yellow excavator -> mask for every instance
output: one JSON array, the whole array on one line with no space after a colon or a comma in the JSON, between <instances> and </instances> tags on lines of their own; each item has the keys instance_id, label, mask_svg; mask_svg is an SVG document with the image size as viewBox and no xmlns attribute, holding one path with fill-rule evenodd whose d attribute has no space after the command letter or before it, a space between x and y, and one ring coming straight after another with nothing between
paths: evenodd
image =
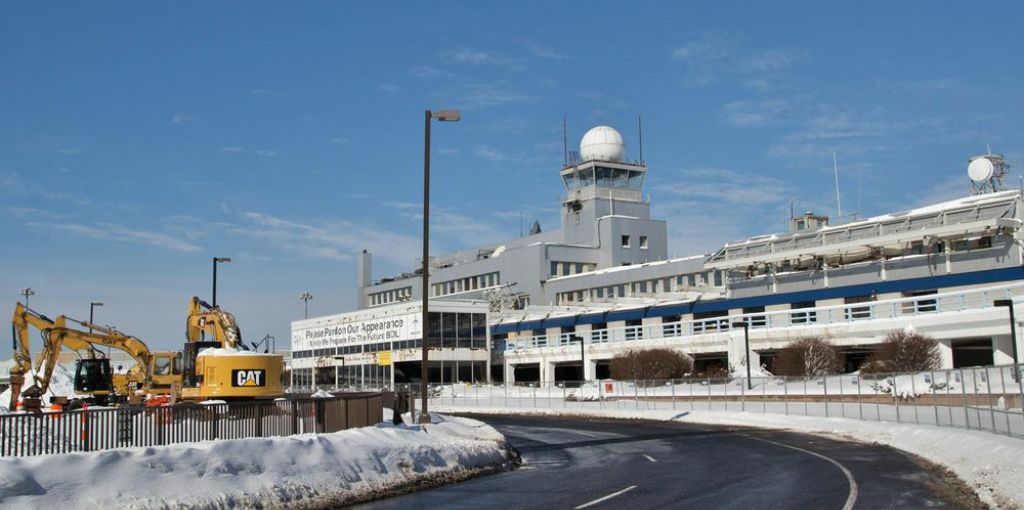
<instances>
[{"instance_id":1,"label":"yellow excavator","mask_svg":"<svg viewBox=\"0 0 1024 510\"><path fill-rule=\"evenodd\" d=\"M244 344L238 324L231 313L194 297L190 300L186 328L186 342L183 353L183 380L181 397L189 400L224 399L274 398L284 395L281 380L283 357L277 354L254 352Z\"/></svg>"},{"instance_id":2,"label":"yellow excavator","mask_svg":"<svg viewBox=\"0 0 1024 510\"><path fill-rule=\"evenodd\" d=\"M29 309L20 302L16 305L12 320L13 358L14 363L10 371L10 379L11 399L9 405L11 411L15 410L21 396L25 410L38 410L41 406L41 398L50 381L46 380L40 392L38 373L34 377L33 383L22 396L22 390L25 380L25 374L32 370L32 365L29 338L29 325L36 327L45 338L45 333L55 322L44 316Z\"/></svg>"},{"instance_id":3,"label":"yellow excavator","mask_svg":"<svg viewBox=\"0 0 1024 510\"><path fill-rule=\"evenodd\" d=\"M38 329L44 341L40 356L36 363L33 385L24 391L23 404L27 410L39 409L40 397L48 391L53 372L63 347L87 356L76 361L74 388L77 395L90 395L85 401L103 406L112 401L123 401L137 389L149 394L170 394L180 387L182 373L180 352L151 352L146 344L137 338L120 332L113 328L70 319L62 315L52 320L19 304L16 306L12 324L15 340L15 367L12 371L12 383L16 372L21 384L32 361L22 363L21 359L28 360L30 326ZM109 361L97 347L101 345L127 352L136 361L126 374L114 374ZM12 385L12 407L19 397L20 383L17 389ZM83 331L68 326L69 320L93 331Z\"/></svg>"}]
</instances>

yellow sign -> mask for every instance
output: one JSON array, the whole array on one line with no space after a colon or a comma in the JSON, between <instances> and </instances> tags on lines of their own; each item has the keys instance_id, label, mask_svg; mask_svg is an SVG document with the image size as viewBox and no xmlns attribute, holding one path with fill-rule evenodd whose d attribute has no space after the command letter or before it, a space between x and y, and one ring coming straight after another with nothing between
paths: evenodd
<instances>
[{"instance_id":1,"label":"yellow sign","mask_svg":"<svg viewBox=\"0 0 1024 510\"><path fill-rule=\"evenodd\" d=\"M377 353L377 360L379 366L388 366L392 364L392 351L383 351Z\"/></svg>"}]
</instances>

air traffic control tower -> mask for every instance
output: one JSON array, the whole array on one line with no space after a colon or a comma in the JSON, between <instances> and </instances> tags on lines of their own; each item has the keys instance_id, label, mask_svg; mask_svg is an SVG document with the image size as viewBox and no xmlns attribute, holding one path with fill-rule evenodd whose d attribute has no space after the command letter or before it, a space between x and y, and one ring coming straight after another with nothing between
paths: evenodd
<instances>
[{"instance_id":1,"label":"air traffic control tower","mask_svg":"<svg viewBox=\"0 0 1024 510\"><path fill-rule=\"evenodd\" d=\"M663 260L668 257L665 222L650 220L650 204L642 199L642 187L646 176L647 168L643 161L627 161L622 136L612 127L599 126L589 130L582 139L578 156L567 162L561 173L566 192L562 205L563 241L568 244L586 245L605 248L598 252L597 268L604 268Z\"/></svg>"},{"instance_id":2,"label":"air traffic control tower","mask_svg":"<svg viewBox=\"0 0 1024 510\"><path fill-rule=\"evenodd\" d=\"M558 290L548 287L559 278L624 266L667 260L667 229L664 221L650 219L650 204L642 198L642 187L648 170L644 161L627 161L625 144L620 133L607 125L591 128L583 137L579 151L566 160L559 172L566 191L561 203L561 230L532 231L529 235L430 258L430 297L451 299L486 299L495 289L512 293L520 305L554 305ZM357 296L359 309L415 300L420 294L421 279L418 270L372 281L370 254L364 252L361 256ZM595 286L614 285L614 279L595 274ZM609 298L618 297L614 288L598 290Z\"/></svg>"}]
</instances>

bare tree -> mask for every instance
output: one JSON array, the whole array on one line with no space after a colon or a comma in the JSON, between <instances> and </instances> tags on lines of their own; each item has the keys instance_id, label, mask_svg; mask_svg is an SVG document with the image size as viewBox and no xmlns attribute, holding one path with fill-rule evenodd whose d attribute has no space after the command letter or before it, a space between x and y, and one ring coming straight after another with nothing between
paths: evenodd
<instances>
[{"instance_id":1,"label":"bare tree","mask_svg":"<svg viewBox=\"0 0 1024 510\"><path fill-rule=\"evenodd\" d=\"M941 360L939 345L934 338L914 332L910 332L900 329L890 331L883 341L880 348L869 357L861 367L861 373L902 372L914 372L932 370L939 368Z\"/></svg>"},{"instance_id":2,"label":"bare tree","mask_svg":"<svg viewBox=\"0 0 1024 510\"><path fill-rule=\"evenodd\" d=\"M775 372L779 375L799 376L810 377L838 373L842 367L842 360L839 351L827 341L820 337L802 337L794 341L780 352L775 363Z\"/></svg>"},{"instance_id":3,"label":"bare tree","mask_svg":"<svg viewBox=\"0 0 1024 510\"><path fill-rule=\"evenodd\" d=\"M639 350L629 350L613 358L610 365L612 378L619 380L634 380L648 385L653 381L681 378L691 371L694 363L690 357L676 350L664 348L654 348Z\"/></svg>"}]
</instances>

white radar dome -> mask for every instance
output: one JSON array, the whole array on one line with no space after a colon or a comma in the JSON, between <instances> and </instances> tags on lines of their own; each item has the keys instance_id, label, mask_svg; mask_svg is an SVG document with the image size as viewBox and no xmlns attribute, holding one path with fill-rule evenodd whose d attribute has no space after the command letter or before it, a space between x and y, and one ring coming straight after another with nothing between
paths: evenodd
<instances>
[{"instance_id":1,"label":"white radar dome","mask_svg":"<svg viewBox=\"0 0 1024 510\"><path fill-rule=\"evenodd\" d=\"M971 180L977 182L983 182L988 180L993 176L994 170L994 166L991 160L985 157L978 157L970 161L968 168L968 175Z\"/></svg>"},{"instance_id":2,"label":"white radar dome","mask_svg":"<svg viewBox=\"0 0 1024 510\"><path fill-rule=\"evenodd\" d=\"M580 156L584 161L589 160L599 160L619 162L623 161L625 157L625 146L621 134L613 128L606 126L597 126L586 132L581 141L580 146Z\"/></svg>"}]
</instances>

